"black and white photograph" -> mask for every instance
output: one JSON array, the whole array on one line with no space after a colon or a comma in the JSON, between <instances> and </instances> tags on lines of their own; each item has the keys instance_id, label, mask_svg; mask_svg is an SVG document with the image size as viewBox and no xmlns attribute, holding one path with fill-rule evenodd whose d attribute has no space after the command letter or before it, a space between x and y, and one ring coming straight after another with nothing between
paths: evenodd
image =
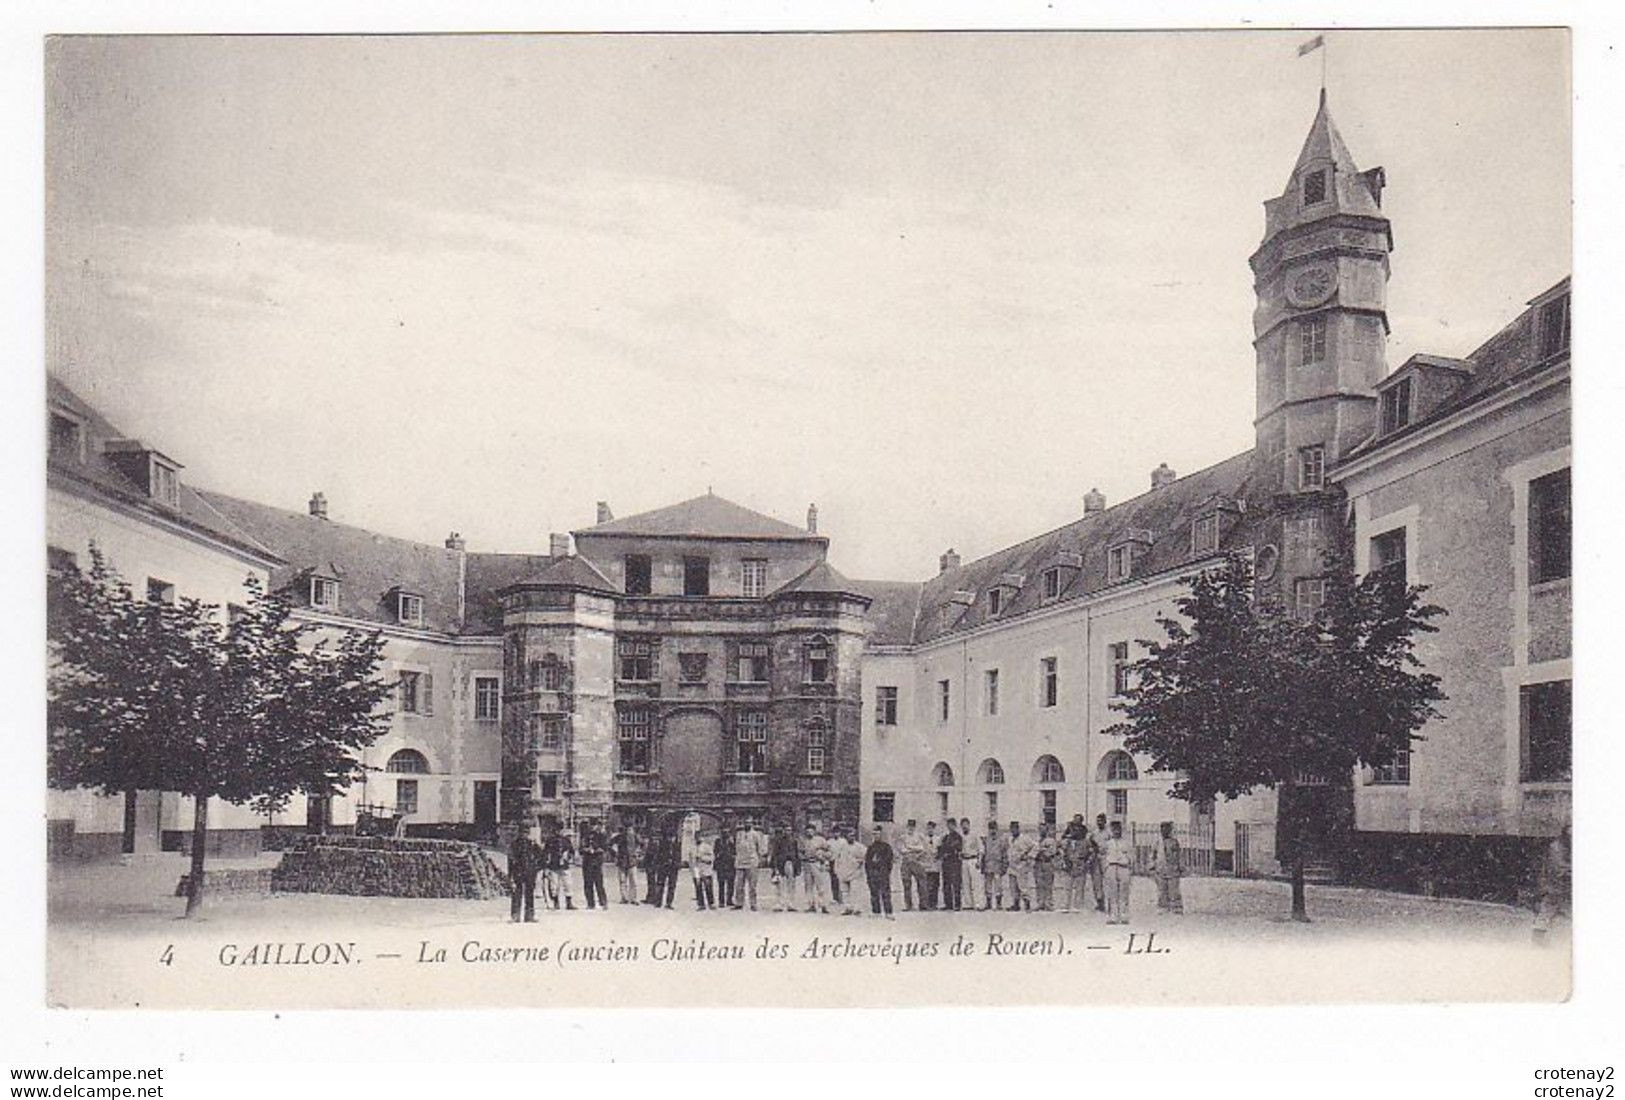
<instances>
[{"instance_id":1,"label":"black and white photograph","mask_svg":"<svg viewBox=\"0 0 1625 1100\"><path fill-rule=\"evenodd\" d=\"M1561 1002L1570 998L1575 752L1573 667L1571 36L1566 28L1304 28L840 33L60 34L44 40L44 729L43 830L11 840L44 848L45 1005L64 1010L830 1007Z\"/></svg>"}]
</instances>

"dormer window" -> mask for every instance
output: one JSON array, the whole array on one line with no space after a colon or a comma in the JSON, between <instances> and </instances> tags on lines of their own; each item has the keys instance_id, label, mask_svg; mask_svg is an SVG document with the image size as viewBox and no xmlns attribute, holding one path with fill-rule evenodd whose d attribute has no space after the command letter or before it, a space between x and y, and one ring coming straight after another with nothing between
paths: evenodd
<instances>
[{"instance_id":1,"label":"dormer window","mask_svg":"<svg viewBox=\"0 0 1625 1100\"><path fill-rule=\"evenodd\" d=\"M338 606L338 581L332 578L321 576L310 576L309 601L311 608L336 610Z\"/></svg>"},{"instance_id":2,"label":"dormer window","mask_svg":"<svg viewBox=\"0 0 1625 1100\"><path fill-rule=\"evenodd\" d=\"M1198 517L1192 522L1191 533L1191 551L1193 555L1211 554L1217 551L1219 543L1219 515L1215 512Z\"/></svg>"},{"instance_id":3,"label":"dormer window","mask_svg":"<svg viewBox=\"0 0 1625 1100\"><path fill-rule=\"evenodd\" d=\"M155 458L152 461L151 482L151 494L154 500L177 508L179 493L178 470Z\"/></svg>"},{"instance_id":4,"label":"dormer window","mask_svg":"<svg viewBox=\"0 0 1625 1100\"><path fill-rule=\"evenodd\" d=\"M1569 350L1570 336L1570 297L1567 292L1540 305L1537 319L1538 327L1539 353L1542 360L1551 358Z\"/></svg>"},{"instance_id":5,"label":"dormer window","mask_svg":"<svg viewBox=\"0 0 1625 1100\"><path fill-rule=\"evenodd\" d=\"M1126 579L1133 573L1134 545L1130 543L1125 543L1111 548L1108 553L1108 579L1112 581L1118 581Z\"/></svg>"},{"instance_id":6,"label":"dormer window","mask_svg":"<svg viewBox=\"0 0 1625 1100\"><path fill-rule=\"evenodd\" d=\"M1316 205L1326 200L1326 171L1322 169L1308 173L1302 180L1302 200L1305 207Z\"/></svg>"},{"instance_id":7,"label":"dormer window","mask_svg":"<svg viewBox=\"0 0 1625 1100\"><path fill-rule=\"evenodd\" d=\"M1403 378L1382 392L1381 397L1381 434L1386 435L1396 431L1408 425L1411 420L1411 405L1412 387L1410 378Z\"/></svg>"},{"instance_id":8,"label":"dormer window","mask_svg":"<svg viewBox=\"0 0 1625 1100\"><path fill-rule=\"evenodd\" d=\"M1003 590L998 588L993 588L988 593L988 612L990 617L997 617L1003 609L1004 604L1003 597Z\"/></svg>"},{"instance_id":9,"label":"dormer window","mask_svg":"<svg viewBox=\"0 0 1625 1100\"><path fill-rule=\"evenodd\" d=\"M49 420L49 456L53 461L80 463L84 461L84 434L83 425L72 417L56 412L51 412Z\"/></svg>"},{"instance_id":10,"label":"dormer window","mask_svg":"<svg viewBox=\"0 0 1625 1100\"><path fill-rule=\"evenodd\" d=\"M1042 600L1047 601L1058 599L1062 588L1061 571L1059 567L1054 567L1044 571L1042 575Z\"/></svg>"},{"instance_id":11,"label":"dormer window","mask_svg":"<svg viewBox=\"0 0 1625 1100\"><path fill-rule=\"evenodd\" d=\"M422 626L424 621L424 601L422 596L405 592L396 592L396 609L398 621L404 625Z\"/></svg>"}]
</instances>

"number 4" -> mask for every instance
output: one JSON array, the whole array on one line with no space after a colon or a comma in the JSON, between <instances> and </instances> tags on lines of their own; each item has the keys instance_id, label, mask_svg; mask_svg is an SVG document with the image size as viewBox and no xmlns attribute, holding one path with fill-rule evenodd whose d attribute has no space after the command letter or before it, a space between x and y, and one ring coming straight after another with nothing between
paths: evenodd
<instances>
[{"instance_id":1,"label":"number 4","mask_svg":"<svg viewBox=\"0 0 1625 1100\"><path fill-rule=\"evenodd\" d=\"M168 944L165 948L160 957L160 963L166 966L172 965L174 955L173 950L173 944Z\"/></svg>"}]
</instances>

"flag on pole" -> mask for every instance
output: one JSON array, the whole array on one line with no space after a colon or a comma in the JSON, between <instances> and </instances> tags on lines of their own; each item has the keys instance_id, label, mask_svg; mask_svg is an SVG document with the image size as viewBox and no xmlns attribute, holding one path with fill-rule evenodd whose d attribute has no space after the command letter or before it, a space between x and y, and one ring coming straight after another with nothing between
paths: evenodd
<instances>
[{"instance_id":1,"label":"flag on pole","mask_svg":"<svg viewBox=\"0 0 1625 1100\"><path fill-rule=\"evenodd\" d=\"M1297 54L1300 58L1324 46L1324 35L1318 35L1304 43L1298 49Z\"/></svg>"}]
</instances>

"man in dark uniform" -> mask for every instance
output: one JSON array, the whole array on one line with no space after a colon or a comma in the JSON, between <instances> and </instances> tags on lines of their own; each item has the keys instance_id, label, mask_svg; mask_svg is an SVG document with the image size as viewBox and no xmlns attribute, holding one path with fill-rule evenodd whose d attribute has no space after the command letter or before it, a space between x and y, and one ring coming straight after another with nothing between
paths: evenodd
<instances>
[{"instance_id":1,"label":"man in dark uniform","mask_svg":"<svg viewBox=\"0 0 1625 1100\"><path fill-rule=\"evenodd\" d=\"M508 849L508 875L510 883L511 905L511 921L517 922L521 921L521 910L525 922L535 922L535 886L540 864L541 848L529 830L521 828L515 832Z\"/></svg>"},{"instance_id":2,"label":"man in dark uniform","mask_svg":"<svg viewBox=\"0 0 1625 1100\"><path fill-rule=\"evenodd\" d=\"M605 843L595 824L589 823L583 827L579 852L583 881L583 891L588 910L600 907L607 909L608 903L603 880L603 864L605 856Z\"/></svg>"},{"instance_id":3,"label":"man in dark uniform","mask_svg":"<svg viewBox=\"0 0 1625 1100\"><path fill-rule=\"evenodd\" d=\"M735 874L736 852L735 828L731 817L724 817L719 834L714 844L714 867L718 889L717 908L731 907Z\"/></svg>"},{"instance_id":4,"label":"man in dark uniform","mask_svg":"<svg viewBox=\"0 0 1625 1100\"><path fill-rule=\"evenodd\" d=\"M892 878L894 854L881 829L877 826L873 833L873 838L865 853L864 860L865 874L870 893L872 915L893 919L892 902Z\"/></svg>"},{"instance_id":5,"label":"man in dark uniform","mask_svg":"<svg viewBox=\"0 0 1625 1100\"><path fill-rule=\"evenodd\" d=\"M944 910L960 910L962 905L963 870L961 863L964 840L957 830L955 821L950 817L946 823L946 831L939 844L941 903Z\"/></svg>"},{"instance_id":6,"label":"man in dark uniform","mask_svg":"<svg viewBox=\"0 0 1625 1100\"><path fill-rule=\"evenodd\" d=\"M659 856L659 872L661 880L655 903L669 909L672 906L682 861L682 847L680 837L674 832L667 831L663 834L660 841Z\"/></svg>"},{"instance_id":7,"label":"man in dark uniform","mask_svg":"<svg viewBox=\"0 0 1625 1100\"><path fill-rule=\"evenodd\" d=\"M660 897L663 892L663 885L661 877L664 860L663 851L663 838L657 826L651 826L643 848L643 862L645 874L646 887L643 905L661 905Z\"/></svg>"}]
</instances>

